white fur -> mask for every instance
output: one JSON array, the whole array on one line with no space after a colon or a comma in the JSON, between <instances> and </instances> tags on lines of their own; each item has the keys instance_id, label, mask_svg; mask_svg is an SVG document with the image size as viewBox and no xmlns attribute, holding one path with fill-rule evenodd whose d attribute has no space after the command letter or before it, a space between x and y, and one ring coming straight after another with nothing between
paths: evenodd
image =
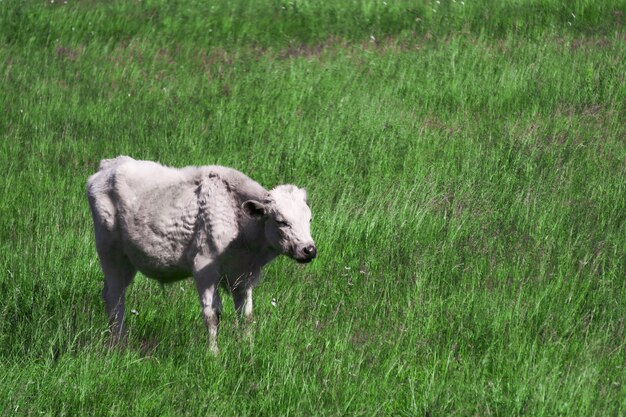
<instances>
[{"instance_id":1,"label":"white fur","mask_svg":"<svg viewBox=\"0 0 626 417\"><path fill-rule=\"evenodd\" d=\"M239 171L221 166L187 167L179 170L148 161L138 161L126 156L100 162L99 171L90 177L87 183L87 191L94 224L96 246L105 278L103 295L114 342L125 335L123 327L125 290L138 270L147 276L165 283L194 276L212 350L217 353L217 334L221 304L218 288L222 284L232 293L237 311L250 320L252 313L252 289L258 280L261 267L282 253L300 261L313 259L303 248L314 248L309 225L311 213L306 201L306 192L292 185L283 185L269 191ZM245 210L250 207L259 209L255 211Z\"/></svg>"}]
</instances>

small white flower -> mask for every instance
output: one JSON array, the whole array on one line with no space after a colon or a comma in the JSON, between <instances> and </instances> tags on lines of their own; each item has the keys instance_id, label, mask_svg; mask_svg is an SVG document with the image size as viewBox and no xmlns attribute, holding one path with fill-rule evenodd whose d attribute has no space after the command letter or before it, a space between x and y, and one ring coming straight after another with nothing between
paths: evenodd
<instances>
[{"instance_id":1,"label":"small white flower","mask_svg":"<svg viewBox=\"0 0 626 417\"><path fill-rule=\"evenodd\" d=\"M275 298L272 298L271 303L271 304L273 307L277 307L277 303Z\"/></svg>"},{"instance_id":2,"label":"small white flower","mask_svg":"<svg viewBox=\"0 0 626 417\"><path fill-rule=\"evenodd\" d=\"M131 313L135 315L139 315L139 313L136 309L133 309L132 308Z\"/></svg>"},{"instance_id":3,"label":"small white flower","mask_svg":"<svg viewBox=\"0 0 626 417\"><path fill-rule=\"evenodd\" d=\"M372 34L370 37L370 41L373 42L377 41L376 40L376 39Z\"/></svg>"}]
</instances>

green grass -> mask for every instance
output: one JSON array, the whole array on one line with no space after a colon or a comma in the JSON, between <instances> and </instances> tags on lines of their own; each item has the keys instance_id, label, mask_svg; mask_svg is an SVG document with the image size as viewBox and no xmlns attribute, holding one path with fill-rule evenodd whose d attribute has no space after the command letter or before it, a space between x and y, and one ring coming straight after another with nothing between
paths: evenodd
<instances>
[{"instance_id":1,"label":"green grass","mask_svg":"<svg viewBox=\"0 0 626 417\"><path fill-rule=\"evenodd\" d=\"M0 6L0 317L0 415L217 415L618 416L626 414L626 81L625 1L420 1L229 1L63 1L1 1ZM100 159L122 154L176 166L223 163L241 170L267 186L291 182L309 189L319 259L304 268L284 258L269 265L255 294L255 321L249 338L237 326L231 300L225 296L219 358L211 357L193 283L189 280L162 288L139 274L127 296L129 337L128 349L108 352L106 319L101 298L102 274L97 260L84 186Z\"/></svg>"}]
</instances>

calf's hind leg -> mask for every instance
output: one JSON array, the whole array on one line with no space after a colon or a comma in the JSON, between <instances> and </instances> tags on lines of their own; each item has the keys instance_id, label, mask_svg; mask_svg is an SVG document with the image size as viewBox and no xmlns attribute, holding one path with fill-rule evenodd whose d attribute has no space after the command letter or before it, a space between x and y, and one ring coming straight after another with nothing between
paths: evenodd
<instances>
[{"instance_id":1,"label":"calf's hind leg","mask_svg":"<svg viewBox=\"0 0 626 417\"><path fill-rule=\"evenodd\" d=\"M233 290L233 297L236 311L239 317L247 322L251 322L253 318L252 285L242 288L238 288Z\"/></svg>"},{"instance_id":2,"label":"calf's hind leg","mask_svg":"<svg viewBox=\"0 0 626 417\"><path fill-rule=\"evenodd\" d=\"M209 343L211 351L216 356L219 352L217 340L220 316L222 309L222 305L218 289L220 280L219 267L216 262L202 259L196 259L194 263L194 271L193 275L197 288L205 324L209 333Z\"/></svg>"},{"instance_id":3,"label":"calf's hind leg","mask_svg":"<svg viewBox=\"0 0 626 417\"><path fill-rule=\"evenodd\" d=\"M105 304L106 313L109 319L109 327L111 334L111 345L115 345L124 340L126 336L124 324L125 306L125 293L126 289L133 279L136 273L136 269L122 253L102 253L99 251L100 262L104 273L104 286L102 294Z\"/></svg>"}]
</instances>

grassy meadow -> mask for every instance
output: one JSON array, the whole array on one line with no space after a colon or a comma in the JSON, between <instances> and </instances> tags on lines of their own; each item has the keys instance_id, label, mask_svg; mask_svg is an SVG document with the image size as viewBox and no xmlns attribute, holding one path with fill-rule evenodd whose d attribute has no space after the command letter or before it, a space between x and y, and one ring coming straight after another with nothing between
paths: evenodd
<instances>
[{"instance_id":1,"label":"grassy meadow","mask_svg":"<svg viewBox=\"0 0 626 417\"><path fill-rule=\"evenodd\" d=\"M626 415L626 4L625 0L379 1L187 0L35 1L0 0L0 393L0 415L53 416L620 416ZM255 319L248 338L236 319L231 297L224 293L219 357L212 357L192 280L163 287L138 274L127 295L128 347L111 351L106 348L107 324L101 294L103 278L96 254L84 184L100 160L122 154L175 166L217 164L238 168L267 187L290 182L308 189L319 259L304 267L282 257L265 268L263 281L255 292Z\"/></svg>"}]
</instances>

